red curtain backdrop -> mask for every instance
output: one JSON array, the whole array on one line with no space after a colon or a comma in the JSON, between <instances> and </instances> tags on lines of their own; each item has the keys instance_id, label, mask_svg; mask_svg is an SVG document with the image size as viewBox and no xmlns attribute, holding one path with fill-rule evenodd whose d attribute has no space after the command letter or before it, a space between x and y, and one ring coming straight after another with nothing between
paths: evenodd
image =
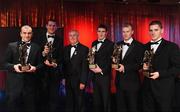
<instances>
[{"instance_id":1,"label":"red curtain backdrop","mask_svg":"<svg viewBox=\"0 0 180 112\"><path fill-rule=\"evenodd\" d=\"M66 46L69 42L68 41L68 32L73 29L77 29L80 33L80 42L89 47L90 47L92 42L96 39L96 28L99 23L105 23L109 28L109 34L108 38L115 42L122 40L121 27L123 22L129 22L133 24L135 32L134 37L136 39L143 43L149 42L150 38L148 32L148 25L150 21L157 19L163 22L164 30L164 38L168 40L172 41L180 45L180 15L179 17L180 10L180 6L176 5L172 5L142 4L124 4L101 2L103 1L97 2L63 2L63 0L18 0L14 1L10 0L0 0L0 27L18 27L24 24L28 24L34 27L45 27L47 20L51 18L57 20L59 27L64 27L64 42ZM114 85L114 79L115 75L112 75L112 85ZM112 86L113 93L115 90L114 86Z\"/></svg>"}]
</instances>

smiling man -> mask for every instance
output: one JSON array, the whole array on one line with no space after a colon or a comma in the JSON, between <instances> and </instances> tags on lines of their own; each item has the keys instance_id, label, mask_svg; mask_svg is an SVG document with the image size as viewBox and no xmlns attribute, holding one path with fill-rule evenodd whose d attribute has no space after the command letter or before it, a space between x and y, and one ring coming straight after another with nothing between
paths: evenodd
<instances>
[{"instance_id":1,"label":"smiling man","mask_svg":"<svg viewBox=\"0 0 180 112\"><path fill-rule=\"evenodd\" d=\"M154 55L152 62L153 71L154 72L150 73L150 77L146 77L144 78L143 89L143 110L147 112L151 112L155 111L162 112L168 112L172 111L172 103L174 92L174 86L175 82L174 81L175 75L179 73L180 69L180 62L179 49L177 45L164 39L163 39L162 35L163 33L163 29L162 25L160 21L152 21L149 25L149 33L151 37L151 41L150 42L146 44L146 50L148 50L153 49ZM145 64L144 63L143 68L145 70L147 69L147 65Z\"/></svg>"},{"instance_id":2,"label":"smiling man","mask_svg":"<svg viewBox=\"0 0 180 112\"><path fill-rule=\"evenodd\" d=\"M69 33L69 40L70 44L65 47L64 50L63 66L64 74L66 81L66 94L67 92L66 99L66 111L69 112L84 112L85 106L84 97L85 87L87 82L88 72L89 69L88 68L87 56L88 52L88 47L87 47L83 45L79 42L79 32L76 30L71 30Z\"/></svg>"},{"instance_id":3,"label":"smiling man","mask_svg":"<svg viewBox=\"0 0 180 112\"><path fill-rule=\"evenodd\" d=\"M25 25L21 27L20 38L21 36L21 41L10 43L8 46L5 57L5 67L8 71L7 80L7 101L8 111L17 111L15 112L23 111L34 112L35 110L35 93L37 81L36 82L37 74L37 70L38 70L42 67L41 54L39 46L32 42L31 43L32 33L33 35L31 26ZM26 43L27 44L27 48L25 51L27 55L25 55L26 60L26 63L29 63L31 69L23 71L20 68L21 65L19 58L20 55L19 46Z\"/></svg>"},{"instance_id":4,"label":"smiling man","mask_svg":"<svg viewBox=\"0 0 180 112\"><path fill-rule=\"evenodd\" d=\"M41 53L44 58L43 57L44 65L44 70L41 71L40 80L41 83L37 86L41 86L39 88L39 95L41 97L38 97L40 101L39 102L37 107L41 109L38 110L43 111L58 111L61 96L60 98L59 93L59 83L62 77L61 69L62 65L63 49L63 42L62 38L57 35L56 32L58 26L57 25L56 21L52 19L51 19L47 21L46 28L47 31L43 34L39 34L41 35L37 38L34 38L34 41L41 47L42 53ZM47 43L51 43L52 44L52 48L53 50L51 51L47 44ZM50 57L51 55L51 59ZM53 61L54 60L56 61Z\"/></svg>"},{"instance_id":5,"label":"smiling man","mask_svg":"<svg viewBox=\"0 0 180 112\"><path fill-rule=\"evenodd\" d=\"M140 87L140 77L139 72L138 72L141 67L141 63L143 55L144 49L142 44L134 39L133 36L134 32L132 24L128 23L124 23L122 27L122 33L123 41L118 42L117 45L121 45L122 47L122 52L119 58L120 58L120 66L117 70L116 68L116 83L117 93L116 91L117 99L117 111L120 112L138 112L138 99Z\"/></svg>"}]
</instances>

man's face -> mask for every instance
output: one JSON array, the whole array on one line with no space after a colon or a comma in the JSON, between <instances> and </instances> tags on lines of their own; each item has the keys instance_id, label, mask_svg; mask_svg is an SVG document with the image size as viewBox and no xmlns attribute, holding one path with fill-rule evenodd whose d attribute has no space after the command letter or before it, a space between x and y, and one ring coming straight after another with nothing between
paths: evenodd
<instances>
[{"instance_id":1,"label":"man's face","mask_svg":"<svg viewBox=\"0 0 180 112\"><path fill-rule=\"evenodd\" d=\"M46 24L47 32L50 34L54 34L57 28L56 22L50 21L49 20L47 26Z\"/></svg>"},{"instance_id":2,"label":"man's face","mask_svg":"<svg viewBox=\"0 0 180 112\"><path fill-rule=\"evenodd\" d=\"M69 34L69 40L70 44L74 45L75 44L78 42L78 37L79 37L77 32L73 31L72 30Z\"/></svg>"},{"instance_id":3,"label":"man's face","mask_svg":"<svg viewBox=\"0 0 180 112\"><path fill-rule=\"evenodd\" d=\"M160 37L161 39L162 32L163 34L163 29L159 27L161 26L157 25L150 25L149 28L149 33L151 37L152 41L157 41Z\"/></svg>"},{"instance_id":4,"label":"man's face","mask_svg":"<svg viewBox=\"0 0 180 112\"><path fill-rule=\"evenodd\" d=\"M102 39L106 38L108 33L107 33L106 29L102 28L98 28L97 31L97 35L99 40L104 40Z\"/></svg>"},{"instance_id":5,"label":"man's face","mask_svg":"<svg viewBox=\"0 0 180 112\"><path fill-rule=\"evenodd\" d=\"M21 30L20 35L23 41L26 42L30 41L32 37L32 28L30 27L22 27Z\"/></svg>"},{"instance_id":6,"label":"man's face","mask_svg":"<svg viewBox=\"0 0 180 112\"><path fill-rule=\"evenodd\" d=\"M123 27L122 30L122 34L123 38L125 41L129 40L132 36L134 32L130 26L126 27Z\"/></svg>"}]
</instances>

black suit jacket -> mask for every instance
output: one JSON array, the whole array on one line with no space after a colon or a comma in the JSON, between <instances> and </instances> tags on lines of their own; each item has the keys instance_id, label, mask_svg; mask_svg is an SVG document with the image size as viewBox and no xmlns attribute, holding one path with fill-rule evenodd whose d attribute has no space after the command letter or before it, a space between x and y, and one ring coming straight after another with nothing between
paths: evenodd
<instances>
[{"instance_id":1,"label":"black suit jacket","mask_svg":"<svg viewBox=\"0 0 180 112\"><path fill-rule=\"evenodd\" d=\"M77 48L76 48L74 53L72 57L70 59L71 45L66 46L64 49L63 67L64 74L67 80L73 79L72 80L73 84L78 85L76 84L82 82L80 83L86 84L87 80L88 72L88 66L87 57L88 51L88 47L85 46L80 43L78 43Z\"/></svg>"},{"instance_id":2,"label":"black suit jacket","mask_svg":"<svg viewBox=\"0 0 180 112\"><path fill-rule=\"evenodd\" d=\"M154 58L152 64L154 65L152 65L155 71L159 72L159 78L155 80L150 79L145 77L144 79L144 83L143 85L145 90L149 89L150 88L155 96L158 98L161 97L166 98L172 96L172 94L174 90L174 78L176 74L180 73L180 60L179 49L177 45L171 42L167 41L163 39L155 53ZM150 43L147 43L146 45L146 49L150 50Z\"/></svg>"},{"instance_id":3,"label":"black suit jacket","mask_svg":"<svg viewBox=\"0 0 180 112\"><path fill-rule=\"evenodd\" d=\"M102 70L103 76L111 76L111 64L112 60L111 58L113 50L113 42L107 39L105 39L98 51L95 53L95 64L99 64L98 65ZM92 43L92 47L95 46L97 47L98 41L96 40Z\"/></svg>"},{"instance_id":4,"label":"black suit jacket","mask_svg":"<svg viewBox=\"0 0 180 112\"><path fill-rule=\"evenodd\" d=\"M120 62L119 63L123 65L124 65L125 72L123 73L121 73L117 71L116 74L116 84L118 87L119 85L121 89L128 90L137 90L140 86L140 80L139 69L141 68L141 64L143 56L144 50L144 46L142 44L135 40L133 40L126 53L122 61L122 56L118 57L120 58ZM122 43L123 41L119 42L118 41L117 45L122 45Z\"/></svg>"},{"instance_id":5,"label":"black suit jacket","mask_svg":"<svg viewBox=\"0 0 180 112\"><path fill-rule=\"evenodd\" d=\"M12 42L14 43L9 43L9 44L6 51L5 63L5 67L8 71L7 80L7 90L11 92L20 91L24 87L22 86L26 85L26 84L31 86L35 85L36 78L38 74L37 73L38 69L39 71L42 67L43 66L42 61L41 52L39 46L34 43L31 43L30 53L29 54L27 63L29 63L37 68L37 71L35 73L18 73L14 71L14 65L20 63L18 59L19 59L19 52L18 47L20 42Z\"/></svg>"}]
</instances>

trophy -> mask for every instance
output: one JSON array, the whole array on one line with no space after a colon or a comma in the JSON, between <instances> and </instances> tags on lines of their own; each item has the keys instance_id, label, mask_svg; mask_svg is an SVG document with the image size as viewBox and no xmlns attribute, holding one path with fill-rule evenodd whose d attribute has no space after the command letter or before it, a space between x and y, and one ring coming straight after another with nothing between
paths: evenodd
<instances>
[{"instance_id":1,"label":"trophy","mask_svg":"<svg viewBox=\"0 0 180 112\"><path fill-rule=\"evenodd\" d=\"M151 77L150 73L152 73L154 71L152 66L152 62L154 55L153 49L149 50L146 50L144 54L143 63L144 65L144 62L147 66L147 68L145 71L143 68L143 75L147 77Z\"/></svg>"},{"instance_id":2,"label":"trophy","mask_svg":"<svg viewBox=\"0 0 180 112\"><path fill-rule=\"evenodd\" d=\"M27 63L27 55L28 57L27 50L28 48L27 43L23 43L19 45L19 60L21 65L19 69L24 72L30 69L30 65L28 64Z\"/></svg>"},{"instance_id":3,"label":"trophy","mask_svg":"<svg viewBox=\"0 0 180 112\"><path fill-rule=\"evenodd\" d=\"M89 68L92 69L96 68L97 66L95 63L95 57L96 47L95 46L90 49L89 50L88 56L87 60L89 61Z\"/></svg>"},{"instance_id":4,"label":"trophy","mask_svg":"<svg viewBox=\"0 0 180 112\"><path fill-rule=\"evenodd\" d=\"M112 68L117 69L120 67L119 63L120 59L120 55L122 51L122 46L120 45L115 44L114 47L112 58L112 63L113 61L112 66Z\"/></svg>"},{"instance_id":5,"label":"trophy","mask_svg":"<svg viewBox=\"0 0 180 112\"><path fill-rule=\"evenodd\" d=\"M54 47L53 49L53 44L50 40L50 42L48 42L44 45L47 46L49 49L49 53L48 53L45 55L47 60L50 62L48 63L53 63L51 62L56 63L56 61L57 60L53 59L53 52L55 49Z\"/></svg>"}]
</instances>

